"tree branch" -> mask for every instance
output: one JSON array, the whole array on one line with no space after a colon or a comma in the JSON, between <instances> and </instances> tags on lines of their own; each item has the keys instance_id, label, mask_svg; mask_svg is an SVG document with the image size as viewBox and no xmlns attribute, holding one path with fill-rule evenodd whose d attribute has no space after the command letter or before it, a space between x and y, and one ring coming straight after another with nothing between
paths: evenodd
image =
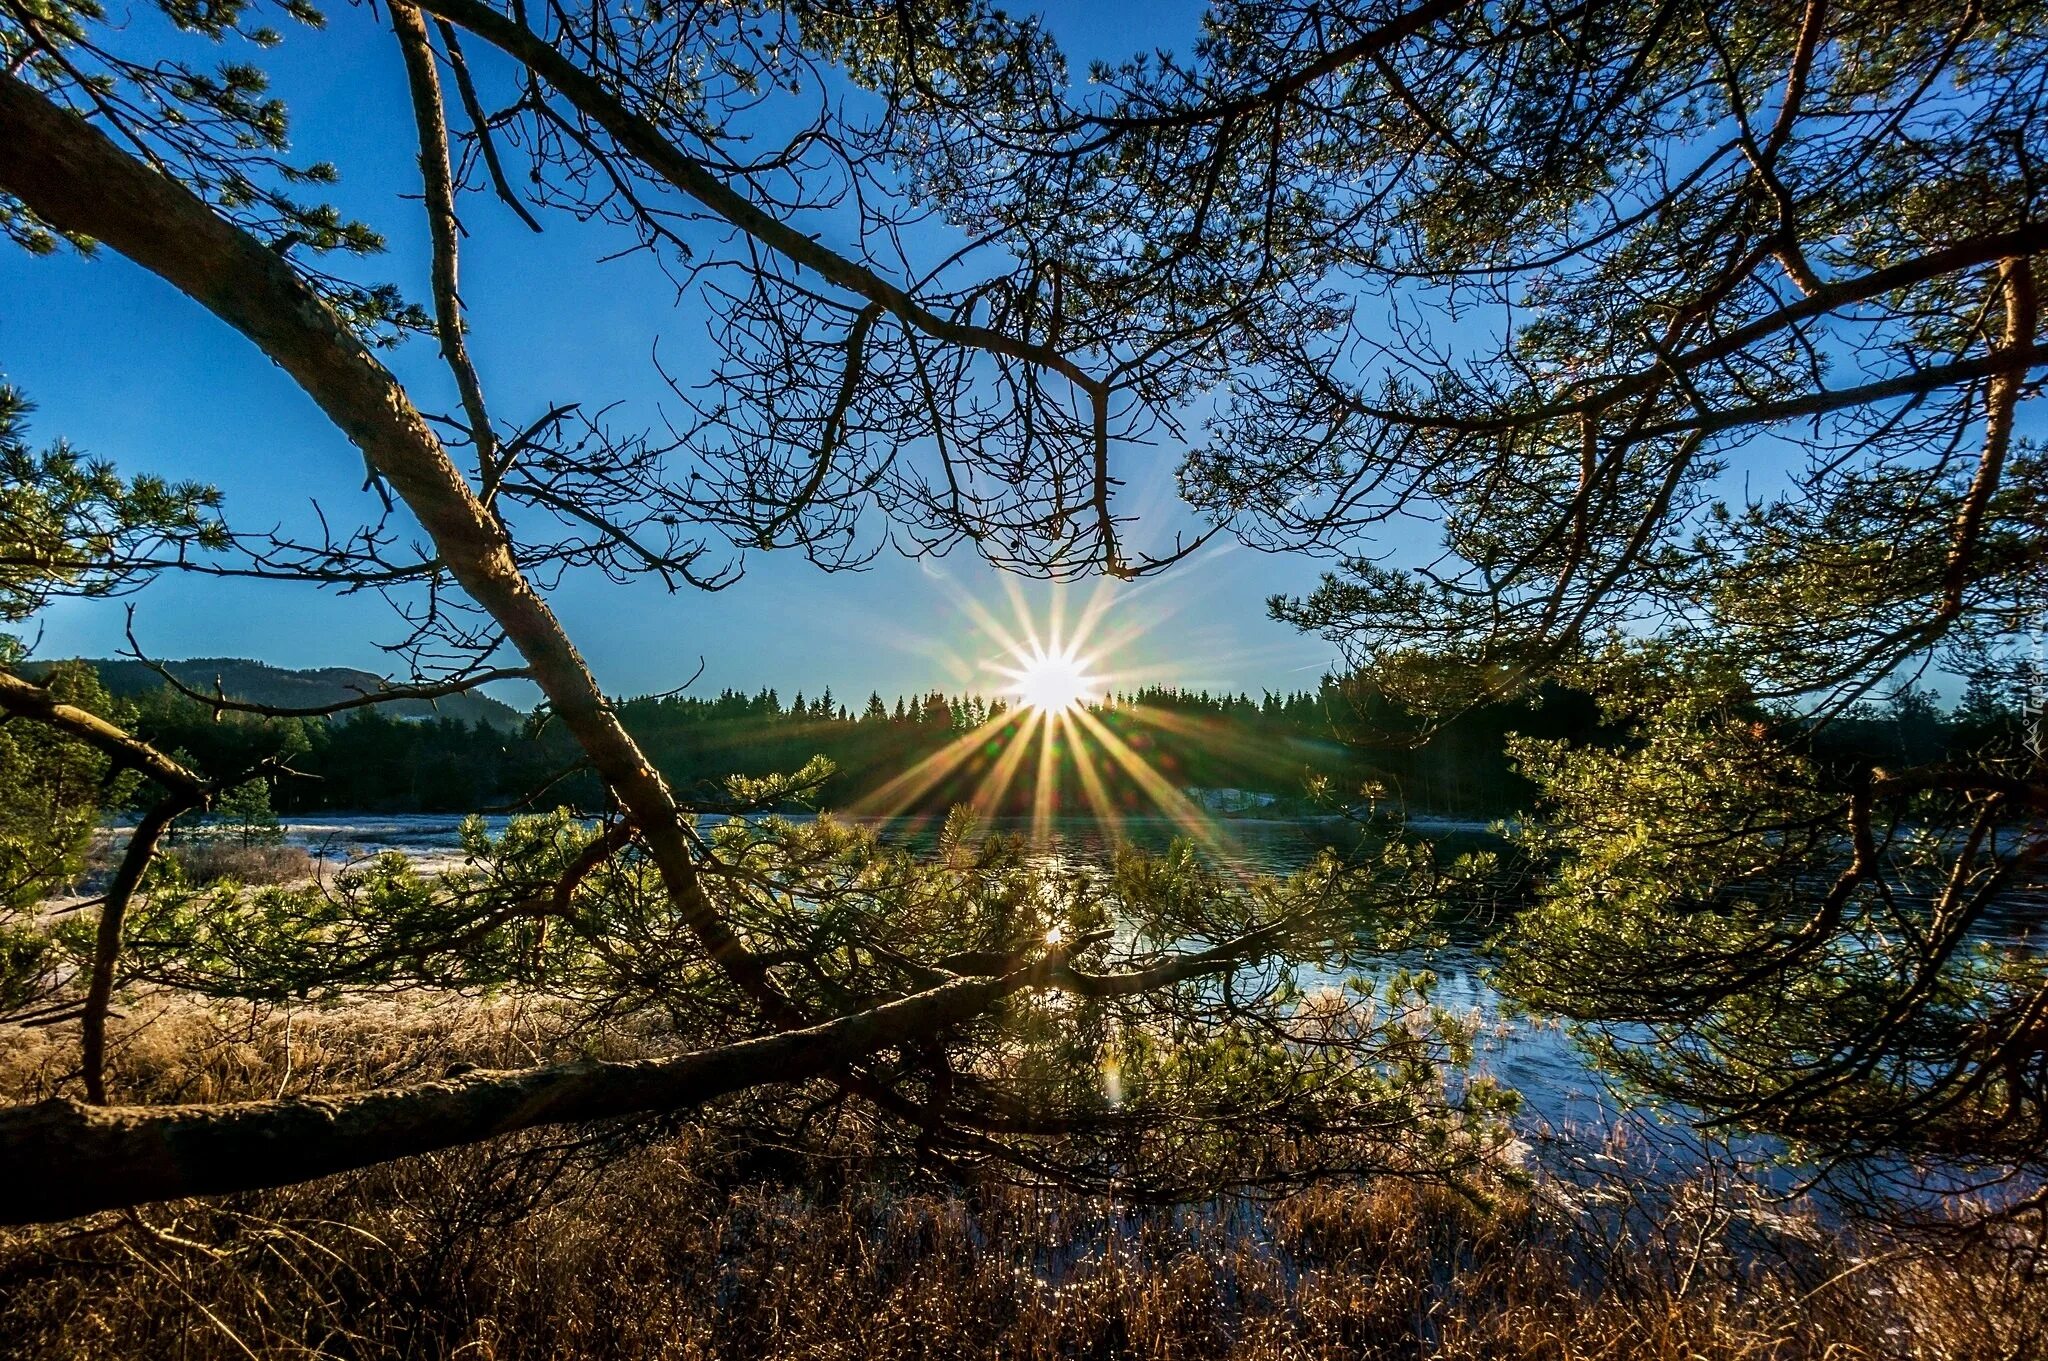
<instances>
[{"instance_id":1,"label":"tree branch","mask_svg":"<svg viewBox=\"0 0 2048 1361\"><path fill-rule=\"evenodd\" d=\"M760 999L769 992L745 947L704 893L673 795L622 725L559 621L517 566L505 530L478 500L400 384L282 257L216 214L182 185L145 167L89 124L16 78L0 76L0 184L51 225L99 240L176 286L249 338L304 389L406 501L458 583L484 608L525 657L533 679L624 807L634 816L683 922L715 960Z\"/></svg>"},{"instance_id":2,"label":"tree branch","mask_svg":"<svg viewBox=\"0 0 2048 1361\"><path fill-rule=\"evenodd\" d=\"M1945 568L1940 613L1948 621L1961 616L1978 541L1989 504L2000 483L2012 435L2023 371L1995 374L1987 388L1985 433L1978 466L1957 518L1952 545ZM2030 260L2023 257L2001 261L1997 280L2005 301L2006 323L2000 342L2000 353L2031 347L2039 330L2038 300Z\"/></svg>"},{"instance_id":3,"label":"tree branch","mask_svg":"<svg viewBox=\"0 0 2048 1361\"><path fill-rule=\"evenodd\" d=\"M525 1070L476 1072L457 1078L360 1093L206 1105L107 1108L61 1099L0 1111L0 1160L15 1173L0 1180L0 1223L48 1222L161 1200L283 1185L541 1126L688 1109L734 1091L828 1074L865 1055L967 1021L1024 984L1022 976L963 978L826 1024L694 1053L630 1063L587 1060Z\"/></svg>"},{"instance_id":4,"label":"tree branch","mask_svg":"<svg viewBox=\"0 0 2048 1361\"><path fill-rule=\"evenodd\" d=\"M201 776L105 719L89 711L57 700L48 690L10 674L0 673L0 708L54 728L101 751L118 766L136 770L167 789L182 794L203 794L208 785Z\"/></svg>"},{"instance_id":5,"label":"tree branch","mask_svg":"<svg viewBox=\"0 0 2048 1361\"><path fill-rule=\"evenodd\" d=\"M443 101L432 46L420 11L405 3L392 3L390 13L406 67L419 143L419 158L432 250L432 288L441 353L455 379L477 456L483 499L487 505L498 473L497 442L484 401L480 380L466 348L458 283L458 223Z\"/></svg>"},{"instance_id":6,"label":"tree branch","mask_svg":"<svg viewBox=\"0 0 2048 1361\"><path fill-rule=\"evenodd\" d=\"M462 105L471 124L472 132L497 195L535 233L542 233L542 227L513 191L503 169L491 131L490 122L478 97L454 28L444 20L437 19L436 25L444 44Z\"/></svg>"},{"instance_id":7,"label":"tree branch","mask_svg":"<svg viewBox=\"0 0 2048 1361\"><path fill-rule=\"evenodd\" d=\"M677 148L653 122L629 110L609 89L527 27L474 0L423 0L421 7L466 29L532 70L656 174L736 228L791 261L884 308L905 323L941 340L1053 370L1093 397L1102 393L1105 385L1063 352L981 326L952 321L928 310L902 288L783 222L740 194L694 158Z\"/></svg>"}]
</instances>

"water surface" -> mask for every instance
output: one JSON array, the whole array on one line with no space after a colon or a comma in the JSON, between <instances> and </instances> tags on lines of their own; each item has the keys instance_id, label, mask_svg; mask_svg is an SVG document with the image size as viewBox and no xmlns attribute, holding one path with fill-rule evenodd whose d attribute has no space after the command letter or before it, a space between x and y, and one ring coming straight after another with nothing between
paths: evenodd
<instances>
[{"instance_id":1,"label":"water surface","mask_svg":"<svg viewBox=\"0 0 2048 1361\"><path fill-rule=\"evenodd\" d=\"M1523 1095L1522 1129L1529 1136L1597 1142L1632 1114L1556 1022L1540 1017L1505 1017L1500 994L1488 983L1484 933L1471 928L1454 931L1447 946L1429 952L1388 954L1387 968L1429 969L1438 977L1437 1004L1480 1019L1485 1037L1470 1073L1491 1075ZM429 864L446 863L460 854L460 816L439 814L341 814L313 816L286 824L287 840L331 865L393 849ZM1304 867L1334 840L1358 835L1343 823L1290 820L1220 819L1203 856L1217 868L1246 876L1283 875ZM1091 819L1054 819L1035 846L1036 854L1053 863L1100 864L1120 840L1146 850L1165 850L1181 832L1165 818L1131 818L1113 830ZM1450 852L1484 840L1486 824L1443 821L1422 826ZM930 844L939 824L927 819L884 824L883 834L913 846ZM1667 1120L1647 1123L1643 1136L1662 1144L1680 1135ZM1028 833L1027 820L991 819L984 830ZM493 814L483 819L493 835L502 831L510 818Z\"/></svg>"}]
</instances>

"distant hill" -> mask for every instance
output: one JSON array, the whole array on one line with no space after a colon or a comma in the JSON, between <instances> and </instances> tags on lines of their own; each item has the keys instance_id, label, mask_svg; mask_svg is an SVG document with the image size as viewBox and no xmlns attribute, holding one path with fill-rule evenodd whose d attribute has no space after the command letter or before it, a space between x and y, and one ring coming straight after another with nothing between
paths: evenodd
<instances>
[{"instance_id":1,"label":"distant hill","mask_svg":"<svg viewBox=\"0 0 2048 1361\"><path fill-rule=\"evenodd\" d=\"M381 679L373 673L350 668L286 669L245 658L201 658L166 662L163 666L189 688L211 695L217 679L229 698L255 703L297 708L325 705L378 689ZM387 716L409 718L445 717L507 730L517 729L525 717L513 707L481 693L448 695L433 701L414 699L389 701L376 706ZM136 696L166 687L161 675L140 661L114 659L86 659L100 675L108 691L118 697ZM51 663L28 663L19 669L27 679L39 679Z\"/></svg>"}]
</instances>

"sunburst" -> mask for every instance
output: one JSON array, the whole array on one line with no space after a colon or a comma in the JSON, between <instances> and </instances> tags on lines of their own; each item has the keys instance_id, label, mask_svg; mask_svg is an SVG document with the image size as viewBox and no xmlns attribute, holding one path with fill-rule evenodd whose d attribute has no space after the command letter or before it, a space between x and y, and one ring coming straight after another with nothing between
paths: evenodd
<instances>
[{"instance_id":1,"label":"sunburst","mask_svg":"<svg viewBox=\"0 0 2048 1361\"><path fill-rule=\"evenodd\" d=\"M1091 673L1092 659L1083 657L1073 646L1049 649L1035 645L1016 659L1016 665L991 663L989 669L1010 679L1009 692L1023 707L1041 714L1060 714L1081 708L1087 701L1101 697L1106 688L1106 678Z\"/></svg>"},{"instance_id":2,"label":"sunburst","mask_svg":"<svg viewBox=\"0 0 2048 1361\"><path fill-rule=\"evenodd\" d=\"M1097 710L1116 689L1138 684L1146 677L1110 661L1117 650L1145 631L1143 626L1104 628L1107 598L1098 590L1069 624L1063 596L1054 594L1045 619L1037 620L1018 591L1007 583L1015 623L1007 624L980 602L962 592L958 602L984 635L1003 651L980 665L1009 703L977 727L964 731L863 799L854 811L875 817L900 815L966 769L978 768L970 803L991 815L1007 807L1011 789L1021 778L1028 785L1033 838L1043 840L1062 801L1060 783L1071 774L1081 801L1096 820L1114 828L1127 814L1111 796L1106 775L1115 770L1154 809L1206 850L1225 850L1220 828L1201 808L1119 735Z\"/></svg>"}]
</instances>

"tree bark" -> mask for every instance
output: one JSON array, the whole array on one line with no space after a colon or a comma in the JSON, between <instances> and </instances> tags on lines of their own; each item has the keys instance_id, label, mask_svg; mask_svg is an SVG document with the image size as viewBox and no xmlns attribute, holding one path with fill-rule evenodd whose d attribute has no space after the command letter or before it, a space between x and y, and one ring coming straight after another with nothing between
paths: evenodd
<instances>
[{"instance_id":1,"label":"tree bark","mask_svg":"<svg viewBox=\"0 0 2048 1361\"><path fill-rule=\"evenodd\" d=\"M475 1072L458 1078L352 1094L204 1105L110 1107L59 1099L0 1111L0 1223L49 1222L167 1199L280 1186L540 1126L686 1109L742 1089L818 1076L893 1044L932 1035L978 1014L1027 982L1024 972L1006 978L966 977L833 1022L696 1053L634 1062L583 1061L525 1070Z\"/></svg>"},{"instance_id":2,"label":"tree bark","mask_svg":"<svg viewBox=\"0 0 2048 1361\"><path fill-rule=\"evenodd\" d=\"M107 1099L105 1080L108 1017L121 953L128 909L165 833L179 817L206 802L206 790L199 789L173 792L146 812L134 829L99 910L93 959L88 975L88 987L80 1019L82 1080L90 1102L103 1105Z\"/></svg>"},{"instance_id":3,"label":"tree bark","mask_svg":"<svg viewBox=\"0 0 2048 1361\"><path fill-rule=\"evenodd\" d=\"M508 537L471 489L403 388L284 259L218 215L185 187L126 154L103 133L15 76L0 72L0 185L52 226L102 242L179 288L251 340L298 383L406 502L465 591L491 614L526 660L533 679L636 823L683 918L705 948L739 978L759 981L746 950L705 896L671 791L623 727L553 612L516 567Z\"/></svg>"}]
</instances>

